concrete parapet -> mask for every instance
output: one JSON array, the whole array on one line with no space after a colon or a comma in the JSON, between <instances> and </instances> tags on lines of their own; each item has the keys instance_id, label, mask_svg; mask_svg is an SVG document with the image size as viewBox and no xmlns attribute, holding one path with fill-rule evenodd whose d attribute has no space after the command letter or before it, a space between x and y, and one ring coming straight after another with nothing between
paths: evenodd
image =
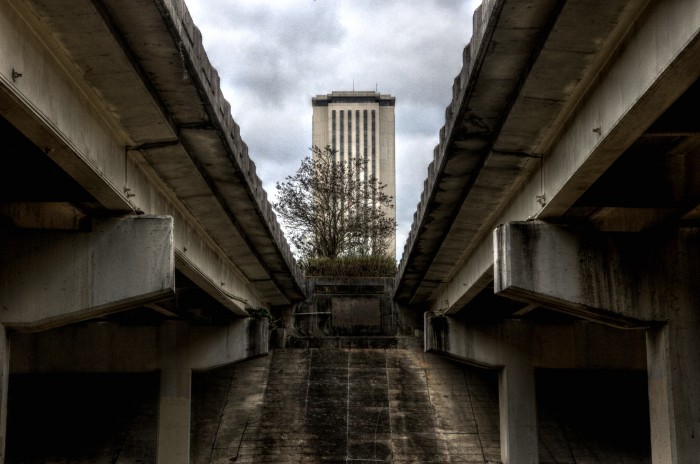
<instances>
[{"instance_id":1,"label":"concrete parapet","mask_svg":"<svg viewBox=\"0 0 700 464\"><path fill-rule=\"evenodd\" d=\"M307 300L296 307L296 311L287 315L286 326L292 336L304 338L366 337L379 336L392 337L397 335L397 309L391 297L393 290L393 279L382 277L367 278L349 277L309 277L306 281ZM311 346L318 346L314 342Z\"/></svg>"},{"instance_id":2,"label":"concrete parapet","mask_svg":"<svg viewBox=\"0 0 700 464\"><path fill-rule=\"evenodd\" d=\"M303 276L292 255L290 248L278 223L260 179L256 172L254 162L249 158L247 146L240 137L240 129L231 115L230 105L225 99L220 89L218 72L211 64L203 47L201 34L191 17L183 0L162 0L162 6L166 14L164 18L169 24L172 34L176 35L181 48L182 57L191 79L197 82L197 86L204 90L205 107L211 122L220 132L227 156L242 178L242 182L257 210L257 219L261 221L260 225L249 222L242 224L242 228L251 235L251 241L267 240L272 241L280 256L286 265L294 283L300 289L303 285Z\"/></svg>"}]
</instances>

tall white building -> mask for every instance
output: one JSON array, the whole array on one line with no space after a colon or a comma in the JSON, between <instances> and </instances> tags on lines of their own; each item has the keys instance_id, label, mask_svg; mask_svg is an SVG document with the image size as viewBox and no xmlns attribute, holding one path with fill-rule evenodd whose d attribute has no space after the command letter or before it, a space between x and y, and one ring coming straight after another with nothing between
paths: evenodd
<instances>
[{"instance_id":1,"label":"tall white building","mask_svg":"<svg viewBox=\"0 0 700 464\"><path fill-rule=\"evenodd\" d=\"M312 146L317 146L322 149L327 146L337 151L338 160L346 160L360 156L367 160L367 177L376 177L378 181L386 185L385 192L394 198L394 207L396 198L395 161L395 97L368 91L334 91L326 95L318 95L312 98L313 115L312 128ZM396 239L395 232L387 251L394 256ZM387 216L395 221L395 208L387 212Z\"/></svg>"}]
</instances>

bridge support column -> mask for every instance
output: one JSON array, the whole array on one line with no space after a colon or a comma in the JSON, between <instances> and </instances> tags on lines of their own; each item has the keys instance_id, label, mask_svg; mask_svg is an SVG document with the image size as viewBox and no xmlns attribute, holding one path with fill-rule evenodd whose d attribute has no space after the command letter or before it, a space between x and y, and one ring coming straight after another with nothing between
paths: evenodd
<instances>
[{"instance_id":1,"label":"bridge support column","mask_svg":"<svg viewBox=\"0 0 700 464\"><path fill-rule=\"evenodd\" d=\"M697 402L700 397L700 322L678 324L673 321L659 329L650 329L647 334L647 351L650 419L651 427L652 463L657 464L665 463L676 464L696 462L700 456L700 407Z\"/></svg>"},{"instance_id":2,"label":"bridge support column","mask_svg":"<svg viewBox=\"0 0 700 464\"><path fill-rule=\"evenodd\" d=\"M538 442L534 368L527 364L513 362L502 368L499 374L499 413L500 425L501 457L503 464L538 464Z\"/></svg>"},{"instance_id":3,"label":"bridge support column","mask_svg":"<svg viewBox=\"0 0 700 464\"><path fill-rule=\"evenodd\" d=\"M0 324L0 464L5 463L6 433L8 396L9 374L10 367L9 364L10 351L9 338L5 326Z\"/></svg>"},{"instance_id":4,"label":"bridge support column","mask_svg":"<svg viewBox=\"0 0 700 464\"><path fill-rule=\"evenodd\" d=\"M186 351L188 347L188 328L186 323L171 321L163 324L160 331L161 345L161 371L158 424L157 464L188 464L190 460L191 389L191 369L188 362Z\"/></svg>"},{"instance_id":5,"label":"bridge support column","mask_svg":"<svg viewBox=\"0 0 700 464\"><path fill-rule=\"evenodd\" d=\"M159 405L158 432L157 459L158 464L188 464L190 460L190 434L191 412L191 369L185 368L172 367L161 370L161 381Z\"/></svg>"},{"instance_id":6,"label":"bridge support column","mask_svg":"<svg viewBox=\"0 0 700 464\"><path fill-rule=\"evenodd\" d=\"M647 330L646 343L652 454L653 464L697 462L700 455L700 362L700 288L696 280L700 272L700 228L687 228L649 233L610 234L579 231L537 222L505 224L496 230L495 291L503 295L547 306L605 324L642 328Z\"/></svg>"}]
</instances>

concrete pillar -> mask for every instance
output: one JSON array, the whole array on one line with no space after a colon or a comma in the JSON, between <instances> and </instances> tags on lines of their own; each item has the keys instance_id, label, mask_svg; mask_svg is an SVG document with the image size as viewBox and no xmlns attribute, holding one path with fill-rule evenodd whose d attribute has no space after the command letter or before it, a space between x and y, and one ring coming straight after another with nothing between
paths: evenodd
<instances>
[{"instance_id":1,"label":"concrete pillar","mask_svg":"<svg viewBox=\"0 0 700 464\"><path fill-rule=\"evenodd\" d=\"M534 367L524 363L511 363L502 368L499 374L499 413L500 425L501 459L504 464L538 464L538 441Z\"/></svg>"},{"instance_id":2,"label":"concrete pillar","mask_svg":"<svg viewBox=\"0 0 700 464\"><path fill-rule=\"evenodd\" d=\"M671 322L664 327L647 330L647 356L652 458L652 464L679 464L700 462L700 373L700 322Z\"/></svg>"},{"instance_id":3,"label":"concrete pillar","mask_svg":"<svg viewBox=\"0 0 700 464\"><path fill-rule=\"evenodd\" d=\"M187 354L190 344L188 338L188 323L180 321L164 321L160 329L160 358L161 372L158 426L157 464L188 464L190 457L191 394L191 369Z\"/></svg>"},{"instance_id":4,"label":"concrete pillar","mask_svg":"<svg viewBox=\"0 0 700 464\"><path fill-rule=\"evenodd\" d=\"M191 412L191 370L187 368L172 367L163 369L161 373L161 380L159 406L157 457L157 464L188 464L190 460L190 434Z\"/></svg>"},{"instance_id":5,"label":"concrete pillar","mask_svg":"<svg viewBox=\"0 0 700 464\"><path fill-rule=\"evenodd\" d=\"M5 326L0 325L0 464L5 463L6 434L7 428L7 413L8 397L9 375L9 363L10 351L9 338Z\"/></svg>"},{"instance_id":6,"label":"concrete pillar","mask_svg":"<svg viewBox=\"0 0 700 464\"><path fill-rule=\"evenodd\" d=\"M597 233L535 222L505 224L496 230L495 292L506 296L515 297L607 324L646 328L652 458L654 464L700 463L700 312L700 286L696 283L700 271L700 228L684 228L620 234Z\"/></svg>"}]
</instances>

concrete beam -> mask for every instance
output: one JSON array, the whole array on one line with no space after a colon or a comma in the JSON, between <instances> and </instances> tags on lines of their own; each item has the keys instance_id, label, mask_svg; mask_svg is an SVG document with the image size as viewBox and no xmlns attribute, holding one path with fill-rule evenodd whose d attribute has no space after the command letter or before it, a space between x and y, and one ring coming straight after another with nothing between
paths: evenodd
<instances>
[{"instance_id":1,"label":"concrete beam","mask_svg":"<svg viewBox=\"0 0 700 464\"><path fill-rule=\"evenodd\" d=\"M197 326L184 322L166 321L163 326L123 326L115 323L101 322L91 322L58 328L38 333L24 333L16 332L11 335L12 356L10 366L12 373L38 372L151 372L164 368L171 356L177 356L180 365L193 370L205 370L229 364L267 353L269 336L267 320L257 321L250 318L243 318L222 326Z\"/></svg>"},{"instance_id":2,"label":"concrete beam","mask_svg":"<svg viewBox=\"0 0 700 464\"><path fill-rule=\"evenodd\" d=\"M501 295L553 308L566 313L603 323L625 327L648 327L655 321L664 321L679 317L679 310L686 314L700 302L700 294L693 277L700 271L696 257L700 251L698 240L700 230L694 229L654 233L600 233L589 230L581 230L532 221L507 223L495 231L496 246L494 291Z\"/></svg>"},{"instance_id":3,"label":"concrete beam","mask_svg":"<svg viewBox=\"0 0 700 464\"><path fill-rule=\"evenodd\" d=\"M517 320L507 320L491 324L469 324L452 317L434 317L426 312L425 325L425 349L442 353L471 364L493 368L505 366L514 360L538 368L567 369L633 369L642 370L646 368L645 345L645 333L640 330L622 330L599 324L583 321L567 324L539 324Z\"/></svg>"},{"instance_id":4,"label":"concrete beam","mask_svg":"<svg viewBox=\"0 0 700 464\"><path fill-rule=\"evenodd\" d=\"M112 313L151 302L169 298L174 295L175 277L173 246L173 220L168 217L147 217L143 216L118 219L95 220L91 232L22 231L15 229L4 229L0 252L0 304L3 309L0 322L14 329L40 330L76 322Z\"/></svg>"}]
</instances>

